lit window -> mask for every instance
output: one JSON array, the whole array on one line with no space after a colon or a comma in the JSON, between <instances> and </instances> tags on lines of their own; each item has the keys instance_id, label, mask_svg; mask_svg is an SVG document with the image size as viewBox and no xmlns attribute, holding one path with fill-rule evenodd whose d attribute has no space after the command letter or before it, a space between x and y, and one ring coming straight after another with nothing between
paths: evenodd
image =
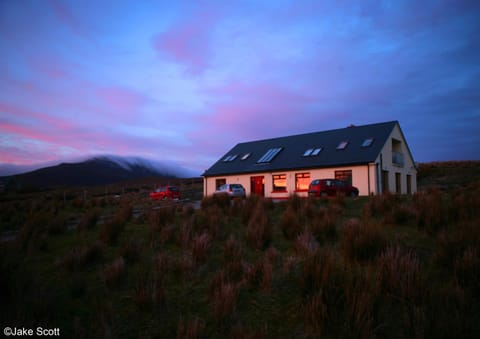
<instances>
[{"instance_id":1,"label":"lit window","mask_svg":"<svg viewBox=\"0 0 480 339\"><path fill-rule=\"evenodd\" d=\"M278 153L283 149L280 147L278 148L273 148L268 150L257 162L258 163L267 163L273 160L274 157L278 155Z\"/></svg>"},{"instance_id":2,"label":"lit window","mask_svg":"<svg viewBox=\"0 0 480 339\"><path fill-rule=\"evenodd\" d=\"M278 175L274 175L272 176L273 182L273 191L285 191L287 190L286 183L286 175L284 174L280 174Z\"/></svg>"},{"instance_id":3,"label":"lit window","mask_svg":"<svg viewBox=\"0 0 480 339\"><path fill-rule=\"evenodd\" d=\"M315 148L311 154L311 156L317 156L322 150L321 146L320 148Z\"/></svg>"},{"instance_id":4,"label":"lit window","mask_svg":"<svg viewBox=\"0 0 480 339\"><path fill-rule=\"evenodd\" d=\"M251 153L248 153L244 154L241 158L241 160L245 160L250 157Z\"/></svg>"},{"instance_id":5,"label":"lit window","mask_svg":"<svg viewBox=\"0 0 480 339\"><path fill-rule=\"evenodd\" d=\"M368 138L364 140L361 146L362 147L369 147L373 144L374 138Z\"/></svg>"},{"instance_id":6,"label":"lit window","mask_svg":"<svg viewBox=\"0 0 480 339\"><path fill-rule=\"evenodd\" d=\"M296 191L307 191L310 183L310 173L296 173L295 176L295 183Z\"/></svg>"},{"instance_id":7,"label":"lit window","mask_svg":"<svg viewBox=\"0 0 480 339\"><path fill-rule=\"evenodd\" d=\"M347 146L349 142L347 141L343 141L339 143L336 149L339 150L344 150Z\"/></svg>"},{"instance_id":8,"label":"lit window","mask_svg":"<svg viewBox=\"0 0 480 339\"><path fill-rule=\"evenodd\" d=\"M313 149L311 148L309 149L308 149L304 152L303 156L306 157L311 155L313 151Z\"/></svg>"}]
</instances>

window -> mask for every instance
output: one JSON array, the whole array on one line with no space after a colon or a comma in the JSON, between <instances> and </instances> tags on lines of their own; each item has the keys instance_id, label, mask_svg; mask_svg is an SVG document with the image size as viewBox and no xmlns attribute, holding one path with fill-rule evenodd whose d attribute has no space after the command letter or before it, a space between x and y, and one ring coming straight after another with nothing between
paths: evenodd
<instances>
[{"instance_id":1,"label":"window","mask_svg":"<svg viewBox=\"0 0 480 339\"><path fill-rule=\"evenodd\" d=\"M216 179L215 184L216 190L217 190L222 186L226 184L226 179L224 178L220 178L222 179Z\"/></svg>"},{"instance_id":2,"label":"window","mask_svg":"<svg viewBox=\"0 0 480 339\"><path fill-rule=\"evenodd\" d=\"M274 157L278 155L278 153L284 148L280 147L278 148L273 148L268 150L257 162L258 163L267 163L273 160Z\"/></svg>"},{"instance_id":3,"label":"window","mask_svg":"<svg viewBox=\"0 0 480 339\"><path fill-rule=\"evenodd\" d=\"M273 191L285 191L287 190L286 183L286 175L284 174L280 174L278 175L274 175L272 176L273 184Z\"/></svg>"},{"instance_id":4,"label":"window","mask_svg":"<svg viewBox=\"0 0 480 339\"><path fill-rule=\"evenodd\" d=\"M361 146L362 147L364 148L369 147L373 144L374 138L368 138L364 140Z\"/></svg>"},{"instance_id":5,"label":"window","mask_svg":"<svg viewBox=\"0 0 480 339\"><path fill-rule=\"evenodd\" d=\"M234 160L238 157L238 154L233 154L235 155L229 155L223 159L223 162L230 162Z\"/></svg>"},{"instance_id":6,"label":"window","mask_svg":"<svg viewBox=\"0 0 480 339\"><path fill-rule=\"evenodd\" d=\"M295 183L296 191L307 191L310 183L310 173L296 173L295 176Z\"/></svg>"},{"instance_id":7,"label":"window","mask_svg":"<svg viewBox=\"0 0 480 339\"><path fill-rule=\"evenodd\" d=\"M350 185L352 185L352 170L337 170L339 171L335 171L335 179L338 180L344 181Z\"/></svg>"},{"instance_id":8,"label":"window","mask_svg":"<svg viewBox=\"0 0 480 339\"><path fill-rule=\"evenodd\" d=\"M311 156L317 156L322 150L322 149L320 146L319 148L315 148L312 153Z\"/></svg>"},{"instance_id":9,"label":"window","mask_svg":"<svg viewBox=\"0 0 480 339\"><path fill-rule=\"evenodd\" d=\"M346 148L348 145L349 141L347 140L343 141L341 141L338 145L336 149L338 150L342 150L346 149Z\"/></svg>"},{"instance_id":10,"label":"window","mask_svg":"<svg viewBox=\"0 0 480 339\"><path fill-rule=\"evenodd\" d=\"M317 156L322 150L321 146L316 148L310 148L305 151L303 155L304 157L313 156Z\"/></svg>"},{"instance_id":11,"label":"window","mask_svg":"<svg viewBox=\"0 0 480 339\"><path fill-rule=\"evenodd\" d=\"M305 157L310 156L313 151L313 149L311 148L309 149L308 149L304 152L303 156Z\"/></svg>"},{"instance_id":12,"label":"window","mask_svg":"<svg viewBox=\"0 0 480 339\"><path fill-rule=\"evenodd\" d=\"M245 154L241 157L242 162L244 160L245 160L250 157L251 153L247 153Z\"/></svg>"}]
</instances>

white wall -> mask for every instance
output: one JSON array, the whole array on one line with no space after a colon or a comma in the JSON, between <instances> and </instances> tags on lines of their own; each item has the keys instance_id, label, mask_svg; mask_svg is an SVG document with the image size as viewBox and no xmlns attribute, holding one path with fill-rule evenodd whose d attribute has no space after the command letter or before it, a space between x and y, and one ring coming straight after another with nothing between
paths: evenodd
<instances>
[{"instance_id":1,"label":"white wall","mask_svg":"<svg viewBox=\"0 0 480 339\"><path fill-rule=\"evenodd\" d=\"M395 193L407 194L407 175L411 175L411 194L415 193L417 190L417 171L415 167L414 162L409 151L400 129L398 125L396 125L376 161L378 163L380 171L384 170L388 171L388 184L390 192ZM401 142L399 152L404 154L404 166L398 166L392 162L392 139L400 140ZM400 173L401 183L401 192L396 192L395 173ZM380 187L380 192L382 191Z\"/></svg>"},{"instance_id":2,"label":"white wall","mask_svg":"<svg viewBox=\"0 0 480 339\"><path fill-rule=\"evenodd\" d=\"M239 183L243 185L248 195L251 193L250 177L255 176L264 176L265 184L265 197L269 197L281 199L286 198L290 195L295 193L305 197L309 194L306 192L295 192L295 173L310 173L310 181L316 179L335 178L335 170L352 170L352 184L358 188L360 195L368 195L375 192L376 187L375 164L367 165L341 167L318 169L309 169L292 171L270 172L213 177L204 178L204 196L210 196L215 190L215 185L216 179L221 178L226 179L226 183ZM273 183L272 176L275 174L286 174L287 192L273 192ZM368 180L370 178L370 186Z\"/></svg>"}]
</instances>

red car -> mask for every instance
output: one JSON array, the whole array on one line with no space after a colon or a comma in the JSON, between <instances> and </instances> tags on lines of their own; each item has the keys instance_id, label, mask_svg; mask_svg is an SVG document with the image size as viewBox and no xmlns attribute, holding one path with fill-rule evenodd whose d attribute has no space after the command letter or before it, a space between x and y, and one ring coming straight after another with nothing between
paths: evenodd
<instances>
[{"instance_id":1,"label":"red car","mask_svg":"<svg viewBox=\"0 0 480 339\"><path fill-rule=\"evenodd\" d=\"M328 196L334 196L338 193L342 193L348 196L356 197L359 193L358 189L344 181L335 179L316 179L310 183L308 192L309 196L319 197Z\"/></svg>"},{"instance_id":2,"label":"red car","mask_svg":"<svg viewBox=\"0 0 480 339\"><path fill-rule=\"evenodd\" d=\"M150 197L154 200L176 199L180 199L181 195L179 189L175 186L164 186L166 187L161 187L155 190L154 192L150 193Z\"/></svg>"}]
</instances>

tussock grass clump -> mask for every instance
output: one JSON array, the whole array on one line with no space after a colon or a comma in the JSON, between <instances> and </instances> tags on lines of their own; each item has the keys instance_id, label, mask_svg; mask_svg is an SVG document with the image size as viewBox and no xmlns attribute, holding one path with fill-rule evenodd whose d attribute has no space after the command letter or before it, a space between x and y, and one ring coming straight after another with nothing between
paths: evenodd
<instances>
[{"instance_id":1,"label":"tussock grass clump","mask_svg":"<svg viewBox=\"0 0 480 339\"><path fill-rule=\"evenodd\" d=\"M192 240L191 249L192 257L195 263L198 264L204 263L207 257L209 249L210 249L212 240L211 236L207 232L203 232L202 234L195 236Z\"/></svg>"},{"instance_id":2,"label":"tussock grass clump","mask_svg":"<svg viewBox=\"0 0 480 339\"><path fill-rule=\"evenodd\" d=\"M294 246L294 250L297 255L303 258L309 257L315 253L319 247L319 243L313 235L309 230L305 229L303 233L299 235L295 241Z\"/></svg>"},{"instance_id":3,"label":"tussock grass clump","mask_svg":"<svg viewBox=\"0 0 480 339\"><path fill-rule=\"evenodd\" d=\"M132 299L135 305L142 311L149 311L156 307L164 304L166 299L165 294L165 290L160 279L153 278L149 276L145 276L140 278L137 282L133 291Z\"/></svg>"},{"instance_id":4,"label":"tussock grass clump","mask_svg":"<svg viewBox=\"0 0 480 339\"><path fill-rule=\"evenodd\" d=\"M99 236L100 240L107 244L112 244L112 245L116 243L120 235L124 230L124 224L121 220L114 218L110 220L106 220L102 226L101 225Z\"/></svg>"},{"instance_id":5,"label":"tussock grass clump","mask_svg":"<svg viewBox=\"0 0 480 339\"><path fill-rule=\"evenodd\" d=\"M294 210L294 208L289 205L282 215L280 219L280 227L285 237L289 240L293 240L297 238L300 233L302 233L304 226L301 220L304 218L301 218L298 211Z\"/></svg>"},{"instance_id":6,"label":"tussock grass clump","mask_svg":"<svg viewBox=\"0 0 480 339\"><path fill-rule=\"evenodd\" d=\"M76 247L70 250L63 258L60 262L65 269L70 272L84 269L100 261L103 257L104 248L103 244L99 241L95 241L92 245L85 245L80 247Z\"/></svg>"},{"instance_id":7,"label":"tussock grass clump","mask_svg":"<svg viewBox=\"0 0 480 339\"><path fill-rule=\"evenodd\" d=\"M263 208L261 200L247 225L246 233L246 237L248 245L255 249L262 249L267 248L270 244L272 237L272 227L269 221L268 216L266 212Z\"/></svg>"},{"instance_id":8,"label":"tussock grass clump","mask_svg":"<svg viewBox=\"0 0 480 339\"><path fill-rule=\"evenodd\" d=\"M426 234L431 235L436 234L441 229L445 228L449 221L449 209L444 204L442 194L438 189L432 189L427 192L416 193L413 200L416 211L416 220L417 228L425 231Z\"/></svg>"},{"instance_id":9,"label":"tussock grass clump","mask_svg":"<svg viewBox=\"0 0 480 339\"><path fill-rule=\"evenodd\" d=\"M338 238L337 231L337 219L339 218L338 211L334 206L336 205L331 205L327 208L320 208L315 215L309 226L310 226L311 232L320 243L324 243L327 241L334 241Z\"/></svg>"},{"instance_id":10,"label":"tussock grass clump","mask_svg":"<svg viewBox=\"0 0 480 339\"><path fill-rule=\"evenodd\" d=\"M98 208L94 208L87 211L83 214L77 227L77 230L81 232L93 229L97 224L100 215L100 211Z\"/></svg>"},{"instance_id":11,"label":"tussock grass clump","mask_svg":"<svg viewBox=\"0 0 480 339\"><path fill-rule=\"evenodd\" d=\"M343 238L341 242L341 246L345 257L351 261L368 261L373 259L383 252L387 245L387 239L383 230L379 224L371 220L362 222L358 219L350 219L344 223L343 234Z\"/></svg>"},{"instance_id":12,"label":"tussock grass clump","mask_svg":"<svg viewBox=\"0 0 480 339\"><path fill-rule=\"evenodd\" d=\"M102 273L102 277L107 287L112 288L118 286L125 274L125 263L123 258L119 257L104 267Z\"/></svg>"},{"instance_id":13,"label":"tussock grass clump","mask_svg":"<svg viewBox=\"0 0 480 339\"><path fill-rule=\"evenodd\" d=\"M476 289L477 298L480 295L480 291L477 289L480 285L480 259L479 250L472 246L468 246L461 254L456 257L454 265L455 278L459 285L468 288Z\"/></svg>"},{"instance_id":14,"label":"tussock grass clump","mask_svg":"<svg viewBox=\"0 0 480 339\"><path fill-rule=\"evenodd\" d=\"M133 263L137 261L140 257L144 248L144 244L142 240L136 239L128 239L122 246L120 250L121 257L122 256L125 260L125 261L129 263Z\"/></svg>"},{"instance_id":15,"label":"tussock grass clump","mask_svg":"<svg viewBox=\"0 0 480 339\"><path fill-rule=\"evenodd\" d=\"M192 339L201 338L203 333L205 329L205 321L199 317L195 317L191 319L186 319L180 318L177 328L177 339Z\"/></svg>"},{"instance_id":16,"label":"tussock grass clump","mask_svg":"<svg viewBox=\"0 0 480 339\"><path fill-rule=\"evenodd\" d=\"M169 206L166 207L162 207L156 210L149 211L149 216L150 224L153 230L158 231L162 231L163 227L174 222L176 211L175 207Z\"/></svg>"},{"instance_id":17,"label":"tussock grass clump","mask_svg":"<svg viewBox=\"0 0 480 339\"><path fill-rule=\"evenodd\" d=\"M418 258L414 254L411 250L405 250L398 246L389 246L378 258L376 262L376 267L378 274L377 280L384 295L390 296L397 300L408 303L412 303L419 304L426 291L425 290L424 278L422 274Z\"/></svg>"},{"instance_id":18,"label":"tussock grass clump","mask_svg":"<svg viewBox=\"0 0 480 339\"><path fill-rule=\"evenodd\" d=\"M223 281L213 289L213 295L211 299L212 306L213 310L213 314L214 318L218 321L227 321L234 313L236 309L239 291L238 286L234 283Z\"/></svg>"},{"instance_id":19,"label":"tussock grass clump","mask_svg":"<svg viewBox=\"0 0 480 339\"><path fill-rule=\"evenodd\" d=\"M464 253L469 247L480 248L480 229L476 221L466 221L458 223L454 229L447 231L448 230L443 230L437 235L436 244L433 255L433 260L440 268L444 268L452 271L456 258L462 257Z\"/></svg>"},{"instance_id":20,"label":"tussock grass clump","mask_svg":"<svg viewBox=\"0 0 480 339\"><path fill-rule=\"evenodd\" d=\"M215 206L219 208L224 212L226 212L229 210L231 203L231 198L226 194L215 194L217 195L207 196L209 197L204 197L201 202L201 209L204 210L208 209L210 207Z\"/></svg>"}]
</instances>

